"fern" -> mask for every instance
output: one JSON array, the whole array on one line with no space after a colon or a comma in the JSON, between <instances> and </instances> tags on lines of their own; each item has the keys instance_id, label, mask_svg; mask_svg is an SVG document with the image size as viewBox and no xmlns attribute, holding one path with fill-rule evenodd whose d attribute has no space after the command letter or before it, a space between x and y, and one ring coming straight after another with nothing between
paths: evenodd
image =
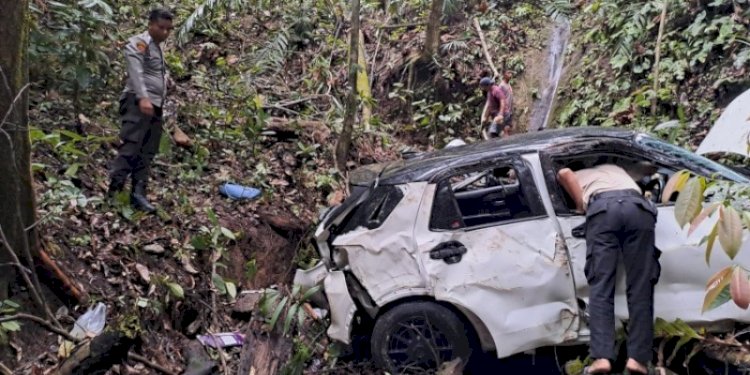
<instances>
[{"instance_id":1,"label":"fern","mask_svg":"<svg viewBox=\"0 0 750 375\"><path fill-rule=\"evenodd\" d=\"M187 18L182 26L178 30L176 34L176 39L178 44L181 45L185 43L189 40L188 36L194 29L197 24L206 19L206 14L220 8L229 9L239 9L245 5L246 0L205 0L202 4L195 9L191 15ZM257 3L258 7L263 6L265 2L259 1Z\"/></svg>"},{"instance_id":2,"label":"fern","mask_svg":"<svg viewBox=\"0 0 750 375\"><path fill-rule=\"evenodd\" d=\"M255 52L251 59L253 64L257 67L256 73L262 73L271 70L275 72L279 70L284 66L289 47L289 29L283 28L278 30L274 38L273 38L261 48Z\"/></svg>"},{"instance_id":3,"label":"fern","mask_svg":"<svg viewBox=\"0 0 750 375\"><path fill-rule=\"evenodd\" d=\"M544 8L546 13L550 15L551 18L556 19L568 18L573 12L573 6L569 0L551 0L547 2Z\"/></svg>"}]
</instances>

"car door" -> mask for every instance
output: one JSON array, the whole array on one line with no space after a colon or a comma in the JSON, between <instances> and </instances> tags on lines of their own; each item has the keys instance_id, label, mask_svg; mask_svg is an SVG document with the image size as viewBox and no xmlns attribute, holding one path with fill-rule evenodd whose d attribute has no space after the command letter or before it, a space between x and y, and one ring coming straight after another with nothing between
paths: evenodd
<instances>
[{"instance_id":1,"label":"car door","mask_svg":"<svg viewBox=\"0 0 750 375\"><path fill-rule=\"evenodd\" d=\"M675 219L673 202L663 203L659 199L656 229L656 246L660 251L661 276L655 288L654 306L655 317L670 321L678 319L698 325L729 319L747 322L750 318L747 313L729 304L702 314L702 308L706 282L715 273L731 264L729 258L720 251L715 250L708 266L705 259L705 244L701 241L710 231L718 218L714 216L698 226L692 234L688 234L688 228L681 228ZM585 222L585 216L574 214L566 205L564 194L556 179L556 170L559 166L553 163L553 159L564 155L551 153L542 153L541 162L546 174L547 185L555 208L555 214L562 230L570 254L576 287L576 295L588 304L589 290L584 273L586 254L585 238L573 237L573 230ZM588 148L587 152L594 154L604 151L652 162L659 166L658 173L664 174L667 179L671 173L684 169L692 170L697 174L703 174L705 165L692 165L687 158L672 159L647 148L637 148L632 145L608 145L604 149ZM628 319L625 280L625 274L621 266L616 279L615 308L616 323L619 325ZM750 265L750 244L745 242L736 262ZM702 158L701 163L711 162ZM572 152L569 147L566 152ZM584 330L582 336L588 333Z\"/></svg>"},{"instance_id":2,"label":"car door","mask_svg":"<svg viewBox=\"0 0 750 375\"><path fill-rule=\"evenodd\" d=\"M538 347L558 344L577 338L578 310L567 258L556 245L558 231L541 198L546 192L546 186L537 187L531 172L540 165L517 158L506 158L458 169L438 179L435 184L430 184L420 207L415 233L418 250L428 285L437 300L449 302L482 321L491 336L499 358Z\"/></svg>"}]
</instances>

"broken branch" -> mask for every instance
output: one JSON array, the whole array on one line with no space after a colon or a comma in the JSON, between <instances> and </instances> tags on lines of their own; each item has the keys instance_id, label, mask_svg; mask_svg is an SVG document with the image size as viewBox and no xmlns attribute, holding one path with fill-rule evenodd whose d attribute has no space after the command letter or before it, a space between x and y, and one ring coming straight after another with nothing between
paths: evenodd
<instances>
[{"instance_id":1,"label":"broken branch","mask_svg":"<svg viewBox=\"0 0 750 375\"><path fill-rule=\"evenodd\" d=\"M479 36L481 44L485 57L493 72L495 78L500 76L497 70L491 57L480 25L477 18L473 18L473 22Z\"/></svg>"},{"instance_id":2,"label":"broken branch","mask_svg":"<svg viewBox=\"0 0 750 375\"><path fill-rule=\"evenodd\" d=\"M40 254L39 258L43 265L55 275L57 279L61 281L63 285L80 304L85 304L88 300L88 295L84 292L62 271L54 260L53 261L44 250L40 250Z\"/></svg>"}]
</instances>

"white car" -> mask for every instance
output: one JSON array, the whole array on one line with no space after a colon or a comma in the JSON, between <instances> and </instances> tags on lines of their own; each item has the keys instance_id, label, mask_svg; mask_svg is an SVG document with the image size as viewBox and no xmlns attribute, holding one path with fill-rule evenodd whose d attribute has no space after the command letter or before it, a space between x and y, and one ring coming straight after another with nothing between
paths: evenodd
<instances>
[{"instance_id":1,"label":"white car","mask_svg":"<svg viewBox=\"0 0 750 375\"><path fill-rule=\"evenodd\" d=\"M586 253L585 240L572 234L586 218L573 212L572 203L556 181L556 171L572 162L590 166L604 161L621 165L638 175L637 166L647 166L650 172L638 181L645 193L659 208L655 245L661 250L661 276L655 290L655 316L668 321L680 319L692 325L707 327L730 321L750 322L750 314L729 303L705 313L701 313L707 279L732 262L722 251L714 251L709 266L705 262L705 245L700 243L717 218L705 221L692 233L678 225L673 213L675 196L661 198L666 183L675 172L686 169L700 175L744 183L750 182L745 175L678 147L637 132L599 128L578 128L526 134L423 154L412 159L364 169L353 174L353 193L346 201L325 214L315 234L317 248L323 261L311 270L297 271L296 282L306 287L322 283L325 298L318 298L317 303L327 305L331 313L330 338L349 344L356 322L372 322L371 347L375 362L396 374L412 368L435 368L444 362L459 357L467 361L473 350L495 351L500 358L540 347L586 343L589 338L586 315L589 290L583 271ZM628 321L623 272L619 273L615 300L617 321ZM746 242L735 262L750 265L750 242Z\"/></svg>"}]
</instances>

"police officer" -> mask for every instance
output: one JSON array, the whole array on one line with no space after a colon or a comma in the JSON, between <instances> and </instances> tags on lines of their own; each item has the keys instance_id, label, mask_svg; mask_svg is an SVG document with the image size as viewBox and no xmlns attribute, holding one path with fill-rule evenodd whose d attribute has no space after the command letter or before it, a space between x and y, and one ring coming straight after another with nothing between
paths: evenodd
<instances>
[{"instance_id":1,"label":"police officer","mask_svg":"<svg viewBox=\"0 0 750 375\"><path fill-rule=\"evenodd\" d=\"M154 9L149 14L148 30L130 38L124 49L128 74L127 84L119 100L119 109L122 125L120 133L121 142L117 156L111 163L109 193L110 197L123 189L128 176L132 176L131 203L136 209L151 213L157 210L147 199L146 192L150 166L158 150L162 133L162 110L166 94L166 75L164 58L160 45L169 35L173 27L173 16L168 10Z\"/></svg>"},{"instance_id":2,"label":"police officer","mask_svg":"<svg viewBox=\"0 0 750 375\"><path fill-rule=\"evenodd\" d=\"M604 164L576 171L566 167L558 172L558 179L563 187L575 201L577 210L586 213L586 234L587 252L585 272L590 288L590 306L591 355L594 361L583 373L590 374L609 373L612 369L612 361L616 360L614 306L615 277L618 261L620 257L625 265L629 319L627 348L629 357L626 366L630 373L648 373L647 365L652 358L653 328L653 291L660 272L658 251L655 247L655 227L657 212L656 207L642 196L640 188L624 169L614 164Z\"/></svg>"}]
</instances>

